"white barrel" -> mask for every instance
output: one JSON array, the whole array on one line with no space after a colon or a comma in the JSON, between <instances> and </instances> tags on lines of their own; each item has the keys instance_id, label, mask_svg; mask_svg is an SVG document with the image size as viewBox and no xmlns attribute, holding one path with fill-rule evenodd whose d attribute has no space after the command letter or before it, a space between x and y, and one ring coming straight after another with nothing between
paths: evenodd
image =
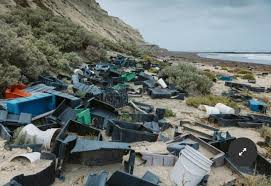
<instances>
[{"instance_id":1,"label":"white barrel","mask_svg":"<svg viewBox=\"0 0 271 186\"><path fill-rule=\"evenodd\" d=\"M232 108L221 103L217 103L215 107L219 110L221 114L235 114L235 110Z\"/></svg>"},{"instance_id":2,"label":"white barrel","mask_svg":"<svg viewBox=\"0 0 271 186\"><path fill-rule=\"evenodd\" d=\"M161 77L157 82L160 86L161 85L162 88L167 88L167 85Z\"/></svg>"},{"instance_id":3,"label":"white barrel","mask_svg":"<svg viewBox=\"0 0 271 186\"><path fill-rule=\"evenodd\" d=\"M39 129L34 125L33 124L29 124L23 128L19 134L18 138L20 138L20 142L21 142L25 144L42 144L44 148L49 149L50 149L53 141L57 134L59 133L60 129L56 128L49 129L45 131L43 131Z\"/></svg>"},{"instance_id":4,"label":"white barrel","mask_svg":"<svg viewBox=\"0 0 271 186\"><path fill-rule=\"evenodd\" d=\"M198 108L201 110L206 112L206 117L208 117L213 114L220 114L220 112L218 108L205 105L200 105Z\"/></svg>"},{"instance_id":5,"label":"white barrel","mask_svg":"<svg viewBox=\"0 0 271 186\"><path fill-rule=\"evenodd\" d=\"M196 186L200 183L204 176L208 174L211 170L211 166L213 162L204 156L199 152L195 150L187 145L184 150L183 149L181 153L182 153L171 172L170 178L173 182L179 186Z\"/></svg>"}]
</instances>

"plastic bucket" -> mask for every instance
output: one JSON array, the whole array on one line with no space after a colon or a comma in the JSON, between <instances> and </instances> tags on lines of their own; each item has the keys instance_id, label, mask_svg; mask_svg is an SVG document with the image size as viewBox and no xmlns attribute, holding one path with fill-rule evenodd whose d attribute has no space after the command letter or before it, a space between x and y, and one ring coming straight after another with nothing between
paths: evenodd
<instances>
[{"instance_id":1,"label":"plastic bucket","mask_svg":"<svg viewBox=\"0 0 271 186\"><path fill-rule=\"evenodd\" d=\"M204 165L208 168L210 168L212 166L213 162L209 159L204 156L198 151L188 145L187 144L186 149L185 153L187 151L188 153L188 151L199 159L202 161L199 163L204 163Z\"/></svg>"},{"instance_id":2,"label":"plastic bucket","mask_svg":"<svg viewBox=\"0 0 271 186\"><path fill-rule=\"evenodd\" d=\"M210 168L213 162L205 157L200 153L193 149L193 148L186 146L171 172L170 179L176 184L182 186L195 186L199 184L205 175L206 175L210 172L211 168ZM194 151L196 152L191 152Z\"/></svg>"},{"instance_id":3,"label":"plastic bucket","mask_svg":"<svg viewBox=\"0 0 271 186\"><path fill-rule=\"evenodd\" d=\"M217 103L219 104L216 104L215 108L217 108L220 112L222 114L235 114L235 110L232 108L225 105L221 103Z\"/></svg>"}]
</instances>

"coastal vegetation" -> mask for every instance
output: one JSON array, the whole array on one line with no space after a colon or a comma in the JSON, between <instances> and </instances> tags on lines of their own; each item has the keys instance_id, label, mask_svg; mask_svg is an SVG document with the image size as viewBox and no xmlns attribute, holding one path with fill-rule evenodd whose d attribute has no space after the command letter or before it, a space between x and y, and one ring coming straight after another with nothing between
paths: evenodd
<instances>
[{"instance_id":1,"label":"coastal vegetation","mask_svg":"<svg viewBox=\"0 0 271 186\"><path fill-rule=\"evenodd\" d=\"M63 17L54 15L53 13L47 10L39 8L34 9L28 8L18 7L13 9L7 14L1 15L0 20L1 27L0 28L0 76L2 77L0 81L0 87L2 90L6 87L23 80L32 81L37 79L39 75L45 72L56 73L68 73L75 67L84 62L89 63L105 60L107 50L108 51L114 51L136 56L138 57L143 56L143 51L137 47L135 43L131 43L113 42L85 29L85 28L74 23L70 19Z\"/></svg>"},{"instance_id":2,"label":"coastal vegetation","mask_svg":"<svg viewBox=\"0 0 271 186\"><path fill-rule=\"evenodd\" d=\"M180 64L177 66L169 66L162 70L161 74L170 84L174 84L177 88L182 89L186 91L191 95L206 95L210 93L210 90L213 84L211 80L199 70L194 66L190 64Z\"/></svg>"},{"instance_id":3,"label":"coastal vegetation","mask_svg":"<svg viewBox=\"0 0 271 186\"><path fill-rule=\"evenodd\" d=\"M214 106L218 103L221 103L226 105L235 109L238 109L239 107L237 103L223 96L207 95L208 96L203 96L191 97L186 100L186 104L190 106L198 108L200 104L201 105L205 105Z\"/></svg>"}]
</instances>

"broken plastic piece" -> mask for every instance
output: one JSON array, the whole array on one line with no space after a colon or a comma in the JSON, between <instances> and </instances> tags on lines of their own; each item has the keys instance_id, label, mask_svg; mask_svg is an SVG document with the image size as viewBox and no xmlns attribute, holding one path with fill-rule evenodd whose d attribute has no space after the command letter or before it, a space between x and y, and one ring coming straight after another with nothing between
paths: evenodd
<instances>
[{"instance_id":1,"label":"broken plastic piece","mask_svg":"<svg viewBox=\"0 0 271 186\"><path fill-rule=\"evenodd\" d=\"M54 154L48 153L41 153L41 159L50 160L52 160L52 163L46 168L40 172L37 173L32 175L26 175L22 174L15 177L10 181L9 185L12 186L11 182L12 183L17 183L21 185L34 186L46 186L51 185L54 183L56 176L56 169L55 171L56 163L56 158ZM14 185L17 186L19 185Z\"/></svg>"},{"instance_id":2,"label":"broken plastic piece","mask_svg":"<svg viewBox=\"0 0 271 186\"><path fill-rule=\"evenodd\" d=\"M138 102L133 100L133 103L142 110L143 110L148 113L152 112L154 109L155 108L151 105L150 105L143 103Z\"/></svg>"},{"instance_id":3,"label":"broken plastic piece","mask_svg":"<svg viewBox=\"0 0 271 186\"><path fill-rule=\"evenodd\" d=\"M78 138L74 147L71 151L71 153L69 157L69 162L73 163L77 163L90 166L95 165L104 165L109 164L118 163L122 162L123 155L127 155L130 150L129 144L125 143L110 142L102 141L96 141Z\"/></svg>"},{"instance_id":4,"label":"broken plastic piece","mask_svg":"<svg viewBox=\"0 0 271 186\"><path fill-rule=\"evenodd\" d=\"M249 100L248 103L248 105L251 111L257 112L266 113L267 109L267 104L264 103L264 102L256 100L252 99L254 100Z\"/></svg>"},{"instance_id":5,"label":"broken plastic piece","mask_svg":"<svg viewBox=\"0 0 271 186\"><path fill-rule=\"evenodd\" d=\"M4 110L0 110L0 123L3 123L3 125L16 126L23 126L31 123L32 119L32 115L27 113L21 113L18 115L14 114L10 114L6 111Z\"/></svg>"},{"instance_id":6,"label":"broken plastic piece","mask_svg":"<svg viewBox=\"0 0 271 186\"><path fill-rule=\"evenodd\" d=\"M8 99L13 99L15 98L28 97L32 95L24 90L26 87L26 86L22 84L20 85L12 86L6 89L5 94L5 98Z\"/></svg>"},{"instance_id":7,"label":"broken plastic piece","mask_svg":"<svg viewBox=\"0 0 271 186\"><path fill-rule=\"evenodd\" d=\"M149 171L147 171L142 178L143 179L150 182L154 184L159 184L160 182L160 178L156 175Z\"/></svg>"},{"instance_id":8,"label":"broken plastic piece","mask_svg":"<svg viewBox=\"0 0 271 186\"><path fill-rule=\"evenodd\" d=\"M142 159L146 161L146 166L174 166L176 161L177 161L177 157L173 155L169 154L169 155L160 154L148 153L141 153L142 157Z\"/></svg>"},{"instance_id":9,"label":"broken plastic piece","mask_svg":"<svg viewBox=\"0 0 271 186\"><path fill-rule=\"evenodd\" d=\"M130 123L122 121L111 120L109 123L107 130L107 134L112 134L112 140L114 141L125 142L132 143L130 142L147 141L152 142L157 141L158 135L150 132L143 127L144 126L140 124Z\"/></svg>"},{"instance_id":10,"label":"broken plastic piece","mask_svg":"<svg viewBox=\"0 0 271 186\"><path fill-rule=\"evenodd\" d=\"M65 100L72 108L74 108L80 105L81 101L80 98L73 96L69 94L63 93L58 91L52 90L46 90L48 91L44 91L51 94L55 96L56 98L56 106L57 106Z\"/></svg>"},{"instance_id":11,"label":"broken plastic piece","mask_svg":"<svg viewBox=\"0 0 271 186\"><path fill-rule=\"evenodd\" d=\"M30 93L45 92L50 90L54 90L55 88L55 87L44 85L46 84L36 84L38 85L34 85L30 87L27 87L25 90Z\"/></svg>"},{"instance_id":12,"label":"broken plastic piece","mask_svg":"<svg viewBox=\"0 0 271 186\"><path fill-rule=\"evenodd\" d=\"M91 174L89 175L86 183L85 186L106 186L106 182L109 174L107 171L102 171L98 174Z\"/></svg>"},{"instance_id":13,"label":"broken plastic piece","mask_svg":"<svg viewBox=\"0 0 271 186\"><path fill-rule=\"evenodd\" d=\"M135 176L129 174L124 172L118 171L115 171L107 182L107 185L110 186L128 186L126 185L135 186L158 186L158 185Z\"/></svg>"},{"instance_id":14,"label":"broken plastic piece","mask_svg":"<svg viewBox=\"0 0 271 186\"><path fill-rule=\"evenodd\" d=\"M67 102L69 101L65 100L56 108L56 109L49 118L57 122L58 122L63 125L67 123L70 120L75 120L76 118L76 114L75 110L71 108L71 107Z\"/></svg>"},{"instance_id":15,"label":"broken plastic piece","mask_svg":"<svg viewBox=\"0 0 271 186\"><path fill-rule=\"evenodd\" d=\"M92 121L92 125L97 128L102 129L106 128L107 126L108 121L112 119L116 119L118 116L119 115L116 109L112 106L108 104L103 102L96 99L90 99L85 106L78 107L79 109L84 108L89 108L91 112Z\"/></svg>"},{"instance_id":16,"label":"broken plastic piece","mask_svg":"<svg viewBox=\"0 0 271 186\"><path fill-rule=\"evenodd\" d=\"M153 121L151 122L144 122L143 126L147 129L151 131L151 132L158 133L160 132L160 128L158 123Z\"/></svg>"},{"instance_id":17,"label":"broken plastic piece","mask_svg":"<svg viewBox=\"0 0 271 186\"><path fill-rule=\"evenodd\" d=\"M199 151L203 153L202 154L206 156L214 162L213 166L216 167L222 166L224 163L224 159L225 153L223 152L211 145L199 138L191 134L183 134L185 135L177 136L172 143L176 142L180 142L188 139L197 142L199 145Z\"/></svg>"},{"instance_id":18,"label":"broken plastic piece","mask_svg":"<svg viewBox=\"0 0 271 186\"><path fill-rule=\"evenodd\" d=\"M33 152L31 153L21 154L14 157L9 161L14 161L14 160L22 158L27 160L31 163L33 163L38 160L40 160L41 156L41 153L37 152Z\"/></svg>"},{"instance_id":19,"label":"broken plastic piece","mask_svg":"<svg viewBox=\"0 0 271 186\"><path fill-rule=\"evenodd\" d=\"M91 125L91 120L90 109L77 109L75 110L77 114L76 115L76 120L81 123L87 125Z\"/></svg>"},{"instance_id":20,"label":"broken plastic piece","mask_svg":"<svg viewBox=\"0 0 271 186\"><path fill-rule=\"evenodd\" d=\"M188 145L195 149L196 150L200 149L199 148L199 143L190 139L186 139L180 142L172 143L167 146L167 150L172 154L176 156L179 156L180 152L187 146L185 145Z\"/></svg>"},{"instance_id":21,"label":"broken plastic piece","mask_svg":"<svg viewBox=\"0 0 271 186\"><path fill-rule=\"evenodd\" d=\"M135 161L136 154L134 150L131 150L130 153L129 159L128 161L124 161L124 168L125 172L126 172L132 175L133 173Z\"/></svg>"},{"instance_id":22,"label":"broken plastic piece","mask_svg":"<svg viewBox=\"0 0 271 186\"><path fill-rule=\"evenodd\" d=\"M12 137L6 128L1 124L0 125L0 137L5 140L8 141L10 141Z\"/></svg>"},{"instance_id":23,"label":"broken plastic piece","mask_svg":"<svg viewBox=\"0 0 271 186\"><path fill-rule=\"evenodd\" d=\"M171 98L171 97L173 93L174 92L169 89L164 89L157 87L156 88L150 89L150 94L153 99L156 98L162 98L160 99L165 98L169 98L167 99Z\"/></svg>"},{"instance_id":24,"label":"broken plastic piece","mask_svg":"<svg viewBox=\"0 0 271 186\"><path fill-rule=\"evenodd\" d=\"M102 140L102 138L101 131L93 127L81 124L81 123L71 120L70 121L66 123L66 124L61 130L61 131L56 138L56 142L52 150L52 152L56 154L58 158L63 159L70 149L74 147L77 137L78 136L81 136L79 137L84 138L96 140ZM77 135L76 136L72 136L68 134L73 134Z\"/></svg>"},{"instance_id":25,"label":"broken plastic piece","mask_svg":"<svg viewBox=\"0 0 271 186\"><path fill-rule=\"evenodd\" d=\"M31 152L41 152L42 148L42 144L26 144L18 145L10 144L7 146L9 150L11 150L15 148L23 148L27 149L25 148L29 148L33 151Z\"/></svg>"},{"instance_id":26,"label":"broken plastic piece","mask_svg":"<svg viewBox=\"0 0 271 186\"><path fill-rule=\"evenodd\" d=\"M39 77L39 81L44 84L50 86L56 87L56 90L66 90L68 86L62 81L52 76L44 76L40 75Z\"/></svg>"},{"instance_id":27,"label":"broken plastic piece","mask_svg":"<svg viewBox=\"0 0 271 186\"><path fill-rule=\"evenodd\" d=\"M210 115L208 120L213 123L217 123L219 125L224 127L227 126L237 126L238 124L238 122L248 122L252 120L252 118L251 117L241 116L233 114L217 114L215 115Z\"/></svg>"},{"instance_id":28,"label":"broken plastic piece","mask_svg":"<svg viewBox=\"0 0 271 186\"><path fill-rule=\"evenodd\" d=\"M136 76L137 75L133 72L126 72L128 73L124 73L121 77L124 81L129 81L127 82L134 80Z\"/></svg>"}]
</instances>

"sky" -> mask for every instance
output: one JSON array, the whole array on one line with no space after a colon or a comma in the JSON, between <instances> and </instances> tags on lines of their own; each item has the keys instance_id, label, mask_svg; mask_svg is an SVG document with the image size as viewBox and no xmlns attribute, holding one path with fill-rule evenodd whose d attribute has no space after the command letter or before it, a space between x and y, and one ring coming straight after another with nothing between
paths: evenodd
<instances>
[{"instance_id":1,"label":"sky","mask_svg":"<svg viewBox=\"0 0 271 186\"><path fill-rule=\"evenodd\" d=\"M232 51L249 51L266 52L271 51L271 0L97 0L104 9L108 11L110 15L118 17L135 28L140 31L146 41L150 43L157 44L161 47L174 51L195 51L199 52Z\"/></svg>"}]
</instances>

